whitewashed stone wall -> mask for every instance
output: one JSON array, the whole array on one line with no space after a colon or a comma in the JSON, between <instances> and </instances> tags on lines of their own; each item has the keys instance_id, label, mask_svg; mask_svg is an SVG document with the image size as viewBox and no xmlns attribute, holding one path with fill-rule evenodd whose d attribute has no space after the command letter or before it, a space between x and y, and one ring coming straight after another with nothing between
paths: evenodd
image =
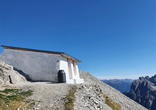
<instances>
[{"instance_id":1,"label":"whitewashed stone wall","mask_svg":"<svg viewBox=\"0 0 156 110\"><path fill-rule=\"evenodd\" d=\"M59 68L60 70L64 70L66 74L66 83L74 84L74 80L72 79L70 79L69 73L68 62L66 58L61 58L63 59L60 59L59 63L60 67Z\"/></svg>"},{"instance_id":2,"label":"whitewashed stone wall","mask_svg":"<svg viewBox=\"0 0 156 110\"><path fill-rule=\"evenodd\" d=\"M69 73L68 76L66 76L66 79L67 79L67 83L73 83L74 84L75 83L75 84L83 83L84 81L83 79L80 79L80 77L79 77L79 69L78 68L77 62L75 62L69 59L67 60L68 63L67 64L68 64L68 72ZM69 77L68 76L69 76ZM68 79L69 78L69 79Z\"/></svg>"},{"instance_id":3,"label":"whitewashed stone wall","mask_svg":"<svg viewBox=\"0 0 156 110\"><path fill-rule=\"evenodd\" d=\"M23 51L19 50L5 49L1 55L0 54L0 59L6 63L11 65L16 68L23 71L24 73L28 74L31 79L35 81L52 81L56 82L58 81L57 74L59 70L59 62L58 62L62 57L61 55L55 54L48 54L39 52Z\"/></svg>"}]
</instances>

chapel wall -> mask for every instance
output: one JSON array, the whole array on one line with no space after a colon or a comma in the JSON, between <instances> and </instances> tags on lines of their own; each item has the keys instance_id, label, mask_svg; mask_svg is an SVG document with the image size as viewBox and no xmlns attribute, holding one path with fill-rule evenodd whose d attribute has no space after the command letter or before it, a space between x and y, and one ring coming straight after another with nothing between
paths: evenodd
<instances>
[{"instance_id":1,"label":"chapel wall","mask_svg":"<svg viewBox=\"0 0 156 110\"><path fill-rule=\"evenodd\" d=\"M5 63L9 64L18 69L23 71L24 73L28 74L31 79L35 81L52 81L57 82L58 80L58 74L57 74L60 68L59 67L59 62L58 62L62 57L61 55L57 54L50 54L38 52L26 51L17 50L9 49L5 49L1 55L0 53L0 60L4 61Z\"/></svg>"}]
</instances>

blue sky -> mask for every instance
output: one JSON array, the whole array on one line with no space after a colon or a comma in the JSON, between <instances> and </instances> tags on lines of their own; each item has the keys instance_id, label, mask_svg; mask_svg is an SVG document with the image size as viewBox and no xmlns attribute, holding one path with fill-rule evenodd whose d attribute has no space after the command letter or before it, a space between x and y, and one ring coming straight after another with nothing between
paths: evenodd
<instances>
[{"instance_id":1,"label":"blue sky","mask_svg":"<svg viewBox=\"0 0 156 110\"><path fill-rule=\"evenodd\" d=\"M138 78L139 76L152 75L156 74L156 14L156 1L142 0L0 0L0 45L7 45L11 46L29 48L45 50L58 51L65 52L77 58L83 62L79 64L79 70L85 70L89 72L100 79L121 78ZM0 52L1 54L4 48L0 48Z\"/></svg>"}]
</instances>

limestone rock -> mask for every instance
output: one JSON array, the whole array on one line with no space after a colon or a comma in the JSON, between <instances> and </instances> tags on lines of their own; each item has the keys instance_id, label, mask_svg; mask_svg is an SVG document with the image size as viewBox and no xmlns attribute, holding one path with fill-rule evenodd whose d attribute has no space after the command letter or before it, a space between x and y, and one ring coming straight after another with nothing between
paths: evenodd
<instances>
[{"instance_id":1,"label":"limestone rock","mask_svg":"<svg viewBox=\"0 0 156 110\"><path fill-rule=\"evenodd\" d=\"M22 75L21 75L16 71L14 71L13 67L10 65L3 63L5 62L0 61L0 82L1 86L3 84L9 84L11 81L12 79L13 83L17 83L26 82L25 76L24 78Z\"/></svg>"},{"instance_id":2,"label":"limestone rock","mask_svg":"<svg viewBox=\"0 0 156 110\"><path fill-rule=\"evenodd\" d=\"M113 110L106 104L105 103L105 99L101 93L102 93L102 91L100 87L99 86L97 87L94 85L83 85L79 86L76 93L75 92L76 99L74 105L75 105L74 109L77 110Z\"/></svg>"}]
</instances>

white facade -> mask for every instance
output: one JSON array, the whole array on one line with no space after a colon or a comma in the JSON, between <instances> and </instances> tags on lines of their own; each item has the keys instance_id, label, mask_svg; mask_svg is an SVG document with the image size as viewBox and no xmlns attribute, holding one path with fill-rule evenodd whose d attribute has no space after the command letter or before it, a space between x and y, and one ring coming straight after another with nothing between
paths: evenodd
<instances>
[{"instance_id":1,"label":"white facade","mask_svg":"<svg viewBox=\"0 0 156 110\"><path fill-rule=\"evenodd\" d=\"M59 61L60 65L59 63L60 67L59 65L59 70L64 70L66 74L66 82L68 83L75 84L73 83L77 84L82 83L85 81L82 79L80 79L79 75L79 71L78 67L77 62L71 60L66 58L64 58Z\"/></svg>"},{"instance_id":2,"label":"white facade","mask_svg":"<svg viewBox=\"0 0 156 110\"><path fill-rule=\"evenodd\" d=\"M69 58L70 56L67 57L58 53L53 53L55 54L50 53L40 52L35 52L30 50L25 51L16 49L5 49L1 55L0 53L0 60L4 61L6 63L11 65L15 68L19 70L21 70L26 74L34 81L45 81L58 82L58 74L59 70L64 70L66 74L66 83L73 84L77 84L82 83L85 81L82 79L80 79L79 75L79 71L77 63L79 61L74 60L71 58Z\"/></svg>"}]
</instances>

